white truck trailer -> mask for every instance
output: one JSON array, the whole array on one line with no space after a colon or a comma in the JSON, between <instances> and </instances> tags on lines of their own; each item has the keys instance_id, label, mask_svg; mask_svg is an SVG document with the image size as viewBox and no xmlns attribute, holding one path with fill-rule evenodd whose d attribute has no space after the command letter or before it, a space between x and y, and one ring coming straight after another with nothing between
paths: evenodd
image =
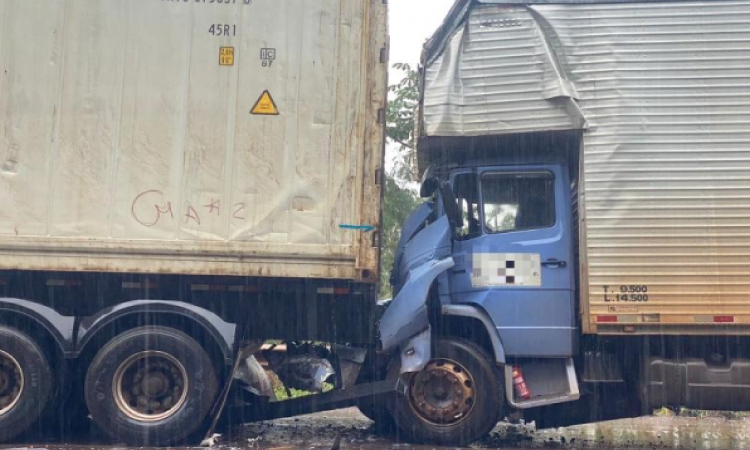
<instances>
[{"instance_id":1,"label":"white truck trailer","mask_svg":"<svg viewBox=\"0 0 750 450\"><path fill-rule=\"evenodd\" d=\"M90 416L118 440L138 444L169 444L200 431L232 377L239 344L269 339L371 345L379 274L379 231L387 80L387 8L380 0L255 1L251 0L0 0L0 343L0 441L11 440L47 412L53 417Z\"/></svg>"}]
</instances>

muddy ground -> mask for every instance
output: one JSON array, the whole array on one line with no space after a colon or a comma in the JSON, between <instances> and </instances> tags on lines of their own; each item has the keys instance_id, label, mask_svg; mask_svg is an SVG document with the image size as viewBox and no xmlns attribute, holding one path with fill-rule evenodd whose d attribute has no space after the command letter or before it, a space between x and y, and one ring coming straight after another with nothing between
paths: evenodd
<instances>
[{"instance_id":1,"label":"muddy ground","mask_svg":"<svg viewBox=\"0 0 750 450\"><path fill-rule=\"evenodd\" d=\"M658 449L715 450L750 449L750 418L705 417L688 417L665 412L657 416L608 422L560 429L536 431L533 425L516 425L500 424L487 439L476 444L471 448L535 449L542 448L601 449ZM213 447L219 450L254 449L296 450L301 449L329 450L338 443L340 449L359 449L366 450L385 449L424 450L441 448L433 446L413 446L399 442L398 436L390 435L376 429L370 421L353 409L338 411L247 425L234 430L232 438L220 436ZM95 430L91 435L78 437L75 441L62 444L53 440L31 440L23 445L5 446L0 448L65 450L124 449L110 442Z\"/></svg>"}]
</instances>

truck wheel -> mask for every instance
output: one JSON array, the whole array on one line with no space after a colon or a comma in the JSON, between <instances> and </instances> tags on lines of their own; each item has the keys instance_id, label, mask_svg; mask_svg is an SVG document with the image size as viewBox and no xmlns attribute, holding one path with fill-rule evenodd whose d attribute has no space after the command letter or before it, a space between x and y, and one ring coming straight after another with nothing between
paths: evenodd
<instances>
[{"instance_id":1,"label":"truck wheel","mask_svg":"<svg viewBox=\"0 0 750 450\"><path fill-rule=\"evenodd\" d=\"M486 353L472 343L463 340L439 339L436 344L433 358L422 372L409 375L409 387L407 395L398 395L392 403L391 410L397 426L406 438L415 442L454 446L467 446L490 432L501 416L501 408L504 403L503 392L498 374Z\"/></svg>"},{"instance_id":2,"label":"truck wheel","mask_svg":"<svg viewBox=\"0 0 750 450\"><path fill-rule=\"evenodd\" d=\"M198 431L215 400L218 392L217 378L211 359L197 342L182 332L165 327L143 327L126 332L114 338L100 350L88 368L85 384L85 397L90 413L96 424L116 440L135 446L166 446L181 441Z\"/></svg>"},{"instance_id":3,"label":"truck wheel","mask_svg":"<svg viewBox=\"0 0 750 450\"><path fill-rule=\"evenodd\" d=\"M389 410L387 404L387 400L381 397L367 397L357 401L357 406L360 412L366 417L374 422L375 430L383 432L390 432L395 430L395 424L394 419Z\"/></svg>"},{"instance_id":4,"label":"truck wheel","mask_svg":"<svg viewBox=\"0 0 750 450\"><path fill-rule=\"evenodd\" d=\"M47 358L37 345L23 333L4 327L0 327L0 442L9 441L23 432L38 419L47 406L52 392L52 380L51 371Z\"/></svg>"}]
</instances>

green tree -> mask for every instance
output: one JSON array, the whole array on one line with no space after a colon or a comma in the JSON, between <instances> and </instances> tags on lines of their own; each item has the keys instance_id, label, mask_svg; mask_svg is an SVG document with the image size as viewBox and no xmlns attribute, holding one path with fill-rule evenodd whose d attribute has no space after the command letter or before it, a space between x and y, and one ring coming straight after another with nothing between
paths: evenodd
<instances>
[{"instance_id":1,"label":"green tree","mask_svg":"<svg viewBox=\"0 0 750 450\"><path fill-rule=\"evenodd\" d=\"M396 249L401 234L402 224L408 215L418 204L418 199L414 192L407 188L401 187L392 175L387 175L386 180L382 227L381 268L381 297L387 298L393 295L389 280L395 257Z\"/></svg>"},{"instance_id":2,"label":"green tree","mask_svg":"<svg viewBox=\"0 0 750 450\"><path fill-rule=\"evenodd\" d=\"M404 72L404 76L397 84L389 86L390 98L387 110L387 136L390 142L398 147L394 168L386 174L382 228L381 257L381 297L391 297L392 291L389 280L398 242L400 238L403 221L416 206L419 200L415 192L407 186L412 178L416 152L415 115L419 97L418 88L418 73L407 64L395 64L394 68Z\"/></svg>"},{"instance_id":3,"label":"green tree","mask_svg":"<svg viewBox=\"0 0 750 450\"><path fill-rule=\"evenodd\" d=\"M417 71L412 69L409 64L396 63L393 67L403 73L403 78L396 84L389 86L390 98L387 110L387 135L390 141L398 147L395 168L391 173L402 185L412 180L416 154L415 116L419 100L419 76Z\"/></svg>"}]
</instances>

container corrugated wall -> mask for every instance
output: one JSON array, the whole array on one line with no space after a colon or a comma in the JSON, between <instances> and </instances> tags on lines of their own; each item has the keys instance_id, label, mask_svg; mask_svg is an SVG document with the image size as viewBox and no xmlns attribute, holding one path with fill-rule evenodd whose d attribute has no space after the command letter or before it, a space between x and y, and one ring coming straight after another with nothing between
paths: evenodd
<instances>
[{"instance_id":1,"label":"container corrugated wall","mask_svg":"<svg viewBox=\"0 0 750 450\"><path fill-rule=\"evenodd\" d=\"M484 6L473 11L464 27L460 28L448 44L442 55L426 66L423 111L424 132L428 136L466 136L531 131L541 129L569 129L576 126L564 105L547 101L555 95L559 86L556 65L544 55L545 39L536 23L523 7Z\"/></svg>"},{"instance_id":2,"label":"container corrugated wall","mask_svg":"<svg viewBox=\"0 0 750 450\"><path fill-rule=\"evenodd\" d=\"M560 116L566 110L572 123L578 116L572 105L578 105L586 123L583 169L582 232L584 329L589 332L702 332L712 322L738 332L750 331L750 25L750 1L706 1L694 2L514 6L488 5L475 8L469 21L470 35L455 37L450 44L459 48L451 55L449 47L428 69L424 114L426 135L474 135L570 128ZM437 75L446 58L454 58L455 80L448 84ZM506 81L515 69L529 76L512 85ZM441 85L430 95L431 79L453 86L446 89ZM550 96L544 86L554 85L557 76L558 93ZM491 122L476 124L474 117L494 118ZM452 116L444 126L441 111Z\"/></svg>"},{"instance_id":3,"label":"container corrugated wall","mask_svg":"<svg viewBox=\"0 0 750 450\"><path fill-rule=\"evenodd\" d=\"M381 60L387 43L386 8L379 0L178 1L158 0L0 0L0 253L1 269L67 270L377 279L378 259L372 235L357 228L379 226L380 188L376 175L382 166L383 125L377 122L385 100L387 63Z\"/></svg>"}]
</instances>

